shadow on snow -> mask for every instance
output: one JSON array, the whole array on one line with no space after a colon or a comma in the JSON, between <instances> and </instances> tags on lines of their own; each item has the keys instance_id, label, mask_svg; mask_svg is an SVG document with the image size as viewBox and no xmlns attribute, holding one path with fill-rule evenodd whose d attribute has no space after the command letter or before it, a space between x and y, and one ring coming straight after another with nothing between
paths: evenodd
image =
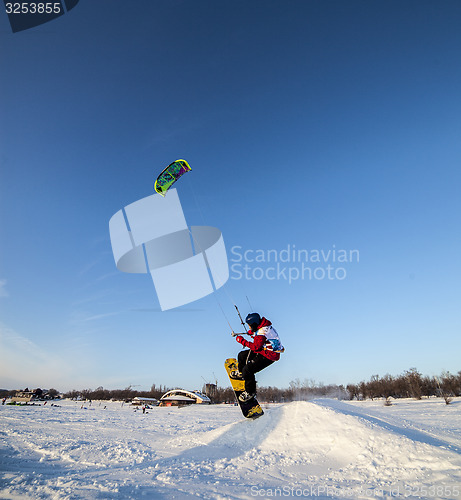
<instances>
[{"instance_id":1,"label":"shadow on snow","mask_svg":"<svg viewBox=\"0 0 461 500\"><path fill-rule=\"evenodd\" d=\"M461 447L430 435L422 431L412 428L402 427L394 423L390 423L378 417L374 417L362 412L349 404L337 400L323 399L315 399L314 403L320 406L331 409L342 414L360 418L391 432L404 436L414 441L449 450L453 452L461 455Z\"/></svg>"}]
</instances>

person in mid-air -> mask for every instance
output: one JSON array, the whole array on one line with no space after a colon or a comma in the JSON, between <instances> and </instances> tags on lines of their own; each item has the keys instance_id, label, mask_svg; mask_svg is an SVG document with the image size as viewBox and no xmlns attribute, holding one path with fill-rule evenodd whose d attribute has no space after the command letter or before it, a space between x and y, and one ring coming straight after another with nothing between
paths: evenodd
<instances>
[{"instance_id":1,"label":"person in mid-air","mask_svg":"<svg viewBox=\"0 0 461 500\"><path fill-rule=\"evenodd\" d=\"M242 350L238 355L238 371L231 372L231 378L245 381L245 390L239 397L239 401L246 402L256 396L256 383L255 374L280 359L280 354L284 350L277 332L270 321L256 313L251 313L247 315L245 322L249 325L250 330L246 333L253 338L252 342L245 340L241 333L237 335L236 340L249 350Z\"/></svg>"}]
</instances>

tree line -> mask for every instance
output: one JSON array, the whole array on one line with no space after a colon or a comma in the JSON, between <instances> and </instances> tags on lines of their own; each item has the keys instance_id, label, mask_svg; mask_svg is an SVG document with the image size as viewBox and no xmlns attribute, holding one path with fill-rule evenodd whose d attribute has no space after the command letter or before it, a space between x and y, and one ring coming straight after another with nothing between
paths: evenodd
<instances>
[{"instance_id":1,"label":"tree line","mask_svg":"<svg viewBox=\"0 0 461 500\"><path fill-rule=\"evenodd\" d=\"M149 391L143 391L133 390L131 385L124 389L117 389L113 390L105 389L101 386L95 389L73 390L67 392L63 394L64 398L74 399L97 400L107 400L130 401L136 397L146 397L160 399L162 395L172 389L161 385L157 387L154 383Z\"/></svg>"},{"instance_id":2,"label":"tree line","mask_svg":"<svg viewBox=\"0 0 461 500\"><path fill-rule=\"evenodd\" d=\"M266 387L258 387L257 395L258 401L268 403L279 403L302 400L307 400L319 397L330 397L342 399L347 399L348 395L346 389L341 385L332 385L316 384L314 381L306 380L302 382L298 379L289 383L289 388L279 388L270 386ZM213 402L220 403L233 403L235 400L235 396L231 387L223 388L218 387L215 394L212 397Z\"/></svg>"},{"instance_id":3,"label":"tree line","mask_svg":"<svg viewBox=\"0 0 461 500\"><path fill-rule=\"evenodd\" d=\"M448 404L453 396L461 396L461 371L454 375L448 372L444 372L438 376L424 376L414 367L400 375L394 376L387 374L381 377L377 375L372 376L369 381L363 381L357 384L339 385L332 384L326 385L307 379L303 381L297 379L291 382L288 388L266 387L258 387L258 400L262 402L286 402L312 399L318 397L328 397L341 399L360 400L383 398L387 400L391 398L410 398L419 399L423 397L438 396L443 397ZM72 390L62 394L63 398L93 400L107 400L130 401L136 397L146 397L160 399L163 394L174 388L153 384L149 391L142 391L134 390L131 385L124 389L108 390L101 386L95 389ZM233 403L235 399L234 393L231 387L220 387L208 385L201 391L209 396L213 403ZM0 397L13 397L16 391L0 390Z\"/></svg>"},{"instance_id":4,"label":"tree line","mask_svg":"<svg viewBox=\"0 0 461 500\"><path fill-rule=\"evenodd\" d=\"M319 384L312 380L293 380L285 390L274 387L262 387L258 389L258 400L262 402L283 402L301 400L307 400L319 397L326 397L353 400L361 400L382 398L388 400L402 398L411 398L418 399L435 396L443 397L448 405L452 397L461 396L461 371L454 375L449 372L444 372L438 376L423 376L416 368L412 368L395 377L387 373L385 376L373 375L369 381L363 381L357 384L337 385L332 384L328 385ZM218 388L215 398L216 402L229 402L234 400L232 388Z\"/></svg>"},{"instance_id":5,"label":"tree line","mask_svg":"<svg viewBox=\"0 0 461 500\"><path fill-rule=\"evenodd\" d=\"M258 387L258 400L265 402L286 402L298 400L309 399L316 397L336 397L342 399L347 399L348 395L347 391L343 386L318 384L313 381L306 381L302 382L298 379L290 383L289 387L281 389L276 387ZM100 387L94 390L89 389L81 390L74 390L64 393L63 397L71 399L98 400L109 400L130 401L136 397L144 397L160 399L162 395L175 387L157 386L154 383L149 391L142 391L134 390L130 387L120 390L111 390ZM202 393L207 395L211 399L213 403L233 403L235 400L234 390L230 387L220 387L208 384L202 388Z\"/></svg>"},{"instance_id":6,"label":"tree line","mask_svg":"<svg viewBox=\"0 0 461 500\"><path fill-rule=\"evenodd\" d=\"M450 398L457 396L461 396L461 370L455 375L448 372L444 372L438 376L424 376L414 367L398 376L392 376L388 374L382 377L375 375L367 382L363 381L358 384L349 384L346 388L349 394L349 399L357 399L359 400L381 398L389 399L391 398L409 398L420 399L423 397L442 396L448 404Z\"/></svg>"}]
</instances>

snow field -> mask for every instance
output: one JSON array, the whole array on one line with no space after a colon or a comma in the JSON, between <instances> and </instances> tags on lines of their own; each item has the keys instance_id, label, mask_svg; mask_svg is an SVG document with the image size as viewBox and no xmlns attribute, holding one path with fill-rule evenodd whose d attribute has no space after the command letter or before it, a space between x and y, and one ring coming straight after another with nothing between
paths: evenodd
<instances>
[{"instance_id":1,"label":"snow field","mask_svg":"<svg viewBox=\"0 0 461 500\"><path fill-rule=\"evenodd\" d=\"M88 403L61 401L58 406L0 406L0 498L10 499L41 498L65 499L158 498L180 498L239 499L270 497L361 498L461 498L461 398L446 406L441 400L401 401L390 407L384 407L382 402L344 402L320 399L312 402L296 402L279 405L266 405L264 416L254 421L243 419L238 407L227 405L206 406L196 405L184 408L153 408L145 414L129 405L114 402Z\"/></svg>"}]
</instances>

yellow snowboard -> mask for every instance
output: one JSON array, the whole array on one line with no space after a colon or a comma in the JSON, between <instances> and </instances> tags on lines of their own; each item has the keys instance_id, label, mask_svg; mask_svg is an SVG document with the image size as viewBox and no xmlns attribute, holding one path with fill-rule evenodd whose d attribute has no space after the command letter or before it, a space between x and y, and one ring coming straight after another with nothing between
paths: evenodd
<instances>
[{"instance_id":1,"label":"yellow snowboard","mask_svg":"<svg viewBox=\"0 0 461 500\"><path fill-rule=\"evenodd\" d=\"M243 413L244 417L253 419L262 416L264 413L256 398L255 397L245 402L241 402L239 399L240 394L245 391L245 382L242 380L238 380L231 378L230 373L235 370L238 371L238 361L234 358L230 358L225 360L225 368L227 372L233 389L238 403Z\"/></svg>"}]
</instances>

